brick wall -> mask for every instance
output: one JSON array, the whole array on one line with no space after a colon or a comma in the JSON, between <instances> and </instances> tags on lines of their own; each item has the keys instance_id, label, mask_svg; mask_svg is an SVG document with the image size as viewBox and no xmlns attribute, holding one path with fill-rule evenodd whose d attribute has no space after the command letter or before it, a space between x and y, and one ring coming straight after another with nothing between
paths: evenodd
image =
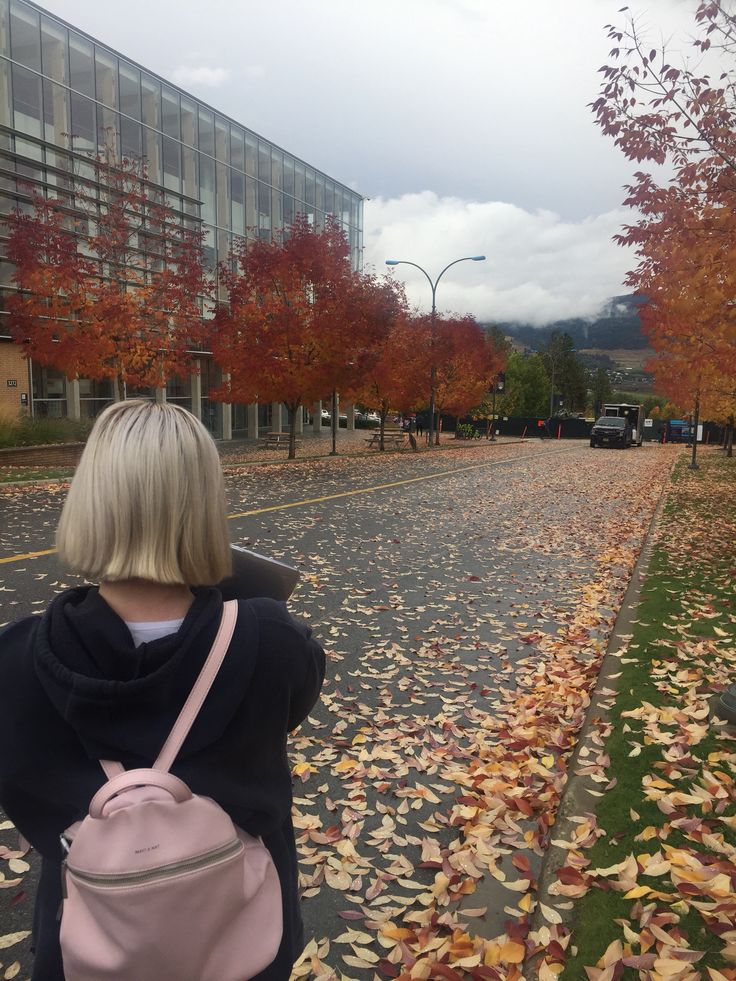
<instances>
[{"instance_id":1,"label":"brick wall","mask_svg":"<svg viewBox=\"0 0 736 981\"><path fill-rule=\"evenodd\" d=\"M77 443L59 444L21 448L0 448L0 467L11 466L46 467L67 466L77 466L84 444Z\"/></svg>"},{"instance_id":2,"label":"brick wall","mask_svg":"<svg viewBox=\"0 0 736 981\"><path fill-rule=\"evenodd\" d=\"M0 339L0 421L4 418L14 418L21 412L28 414L30 398L28 372L28 363L24 357L20 347L11 341ZM26 406L21 405L21 395L26 397ZM9 385L8 382L15 382L15 385Z\"/></svg>"}]
</instances>

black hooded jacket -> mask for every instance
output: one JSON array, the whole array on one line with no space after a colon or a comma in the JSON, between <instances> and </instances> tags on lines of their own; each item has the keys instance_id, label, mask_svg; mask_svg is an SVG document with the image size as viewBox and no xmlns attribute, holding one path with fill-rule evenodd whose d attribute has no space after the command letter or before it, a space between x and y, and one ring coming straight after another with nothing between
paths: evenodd
<instances>
[{"instance_id":1,"label":"black hooded jacket","mask_svg":"<svg viewBox=\"0 0 736 981\"><path fill-rule=\"evenodd\" d=\"M126 769L151 766L168 735L208 655L222 615L222 597L217 589L199 589L178 633L135 647L127 626L91 586L60 593L42 617L29 617L8 626L0 635L0 803L12 821L43 858L34 922L34 981L64 981L59 944L61 832L86 814L92 796L106 780L98 759L119 760ZM283 605L270 599L241 600L234 636L215 682L171 770L195 792L215 799L238 825L253 835L262 835L280 874L284 909L284 937L276 961L258 977L270 981L285 981L304 944L297 887L297 858L291 818L292 797L290 768L286 752L286 734L302 722L316 702L324 676L325 655L307 627L291 618Z\"/></svg>"}]
</instances>

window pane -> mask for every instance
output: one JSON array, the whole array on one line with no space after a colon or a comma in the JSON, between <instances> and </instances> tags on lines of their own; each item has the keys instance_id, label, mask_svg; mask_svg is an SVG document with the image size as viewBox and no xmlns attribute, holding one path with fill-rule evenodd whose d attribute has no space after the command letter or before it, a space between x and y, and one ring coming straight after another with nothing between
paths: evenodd
<instances>
[{"instance_id":1,"label":"window pane","mask_svg":"<svg viewBox=\"0 0 736 981\"><path fill-rule=\"evenodd\" d=\"M238 171L230 170L231 190L232 214L232 228L234 232L241 235L245 234L245 177Z\"/></svg>"},{"instance_id":2,"label":"window pane","mask_svg":"<svg viewBox=\"0 0 736 981\"><path fill-rule=\"evenodd\" d=\"M246 132L246 165L245 170L248 175L255 177L257 176L257 168L258 164L257 157L257 139L251 134Z\"/></svg>"},{"instance_id":3,"label":"window pane","mask_svg":"<svg viewBox=\"0 0 736 981\"><path fill-rule=\"evenodd\" d=\"M142 146L141 127L139 122L129 119L125 116L121 116L121 147L123 156L133 159L140 159L142 156Z\"/></svg>"},{"instance_id":4,"label":"window pane","mask_svg":"<svg viewBox=\"0 0 736 981\"><path fill-rule=\"evenodd\" d=\"M305 193L305 200L307 204L314 205L315 201L315 172L310 168L306 168Z\"/></svg>"},{"instance_id":5,"label":"window pane","mask_svg":"<svg viewBox=\"0 0 736 981\"><path fill-rule=\"evenodd\" d=\"M163 131L166 136L179 140L181 135L180 126L179 96L177 92L164 85L162 88L162 113Z\"/></svg>"},{"instance_id":6,"label":"window pane","mask_svg":"<svg viewBox=\"0 0 736 981\"><path fill-rule=\"evenodd\" d=\"M328 179L325 183L325 202L324 206L326 213L334 213L334 199L335 187L332 181Z\"/></svg>"},{"instance_id":7,"label":"window pane","mask_svg":"<svg viewBox=\"0 0 736 981\"><path fill-rule=\"evenodd\" d=\"M181 117L181 138L183 142L192 147L197 147L197 111L196 104L186 96L182 95L180 103Z\"/></svg>"},{"instance_id":8,"label":"window pane","mask_svg":"<svg viewBox=\"0 0 736 981\"><path fill-rule=\"evenodd\" d=\"M114 109L118 109L117 59L98 47L95 52L96 92L97 101Z\"/></svg>"},{"instance_id":9,"label":"window pane","mask_svg":"<svg viewBox=\"0 0 736 981\"><path fill-rule=\"evenodd\" d=\"M305 165L297 160L295 163L295 190L294 194L297 199L303 200L305 196Z\"/></svg>"},{"instance_id":10,"label":"window pane","mask_svg":"<svg viewBox=\"0 0 736 981\"><path fill-rule=\"evenodd\" d=\"M271 190L269 186L261 182L258 182L258 225L259 229L270 229L271 225Z\"/></svg>"},{"instance_id":11,"label":"window pane","mask_svg":"<svg viewBox=\"0 0 736 981\"><path fill-rule=\"evenodd\" d=\"M266 144L259 141L258 148L258 176L260 180L270 184L271 182L271 160L270 147Z\"/></svg>"},{"instance_id":12,"label":"window pane","mask_svg":"<svg viewBox=\"0 0 736 981\"><path fill-rule=\"evenodd\" d=\"M273 229L280 231L283 225L283 196L280 190L273 189L271 197L271 220Z\"/></svg>"},{"instance_id":13,"label":"window pane","mask_svg":"<svg viewBox=\"0 0 736 981\"><path fill-rule=\"evenodd\" d=\"M68 135L71 130L69 104L69 94L67 90L51 81L43 79L44 135L46 140L58 146L68 146Z\"/></svg>"},{"instance_id":14,"label":"window pane","mask_svg":"<svg viewBox=\"0 0 736 981\"><path fill-rule=\"evenodd\" d=\"M149 179L155 183L161 184L162 180L161 149L161 138L160 134L150 128L143 126L143 155L145 159Z\"/></svg>"},{"instance_id":15,"label":"window pane","mask_svg":"<svg viewBox=\"0 0 736 981\"><path fill-rule=\"evenodd\" d=\"M229 124L224 120L217 116L215 123L216 135L216 158L225 163L229 163Z\"/></svg>"},{"instance_id":16,"label":"window pane","mask_svg":"<svg viewBox=\"0 0 736 981\"><path fill-rule=\"evenodd\" d=\"M11 98L10 71L10 66L8 62L0 59L0 124L12 128L13 124L13 114Z\"/></svg>"},{"instance_id":17,"label":"window pane","mask_svg":"<svg viewBox=\"0 0 736 981\"><path fill-rule=\"evenodd\" d=\"M199 150L214 157L214 121L212 112L199 107Z\"/></svg>"},{"instance_id":18,"label":"window pane","mask_svg":"<svg viewBox=\"0 0 736 981\"><path fill-rule=\"evenodd\" d=\"M95 107L92 101L75 93L71 93L72 137L72 144L74 149L84 151L94 151L96 147L96 134Z\"/></svg>"},{"instance_id":19,"label":"window pane","mask_svg":"<svg viewBox=\"0 0 736 981\"><path fill-rule=\"evenodd\" d=\"M184 146L182 154L183 162L183 182L182 193L190 198L198 200L199 196L197 180L197 162L198 154L191 147ZM198 206L190 204L185 206L185 211Z\"/></svg>"},{"instance_id":20,"label":"window pane","mask_svg":"<svg viewBox=\"0 0 736 981\"><path fill-rule=\"evenodd\" d=\"M69 78L67 49L67 30L53 21L49 18L41 16L41 25L42 58L44 74L61 83L68 84Z\"/></svg>"},{"instance_id":21,"label":"window pane","mask_svg":"<svg viewBox=\"0 0 736 981\"><path fill-rule=\"evenodd\" d=\"M323 175L319 174L316 177L316 193L315 200L316 208L323 211L325 206L324 204L325 196L325 179Z\"/></svg>"},{"instance_id":22,"label":"window pane","mask_svg":"<svg viewBox=\"0 0 736 981\"><path fill-rule=\"evenodd\" d=\"M199 197L202 203L201 209L201 213L203 221L214 224L215 218L215 165L214 160L206 156L200 156L199 161Z\"/></svg>"},{"instance_id":23,"label":"window pane","mask_svg":"<svg viewBox=\"0 0 736 981\"><path fill-rule=\"evenodd\" d=\"M283 189L286 194L293 195L294 191L294 163L293 158L286 154L284 155L283 174Z\"/></svg>"},{"instance_id":24,"label":"window pane","mask_svg":"<svg viewBox=\"0 0 736 981\"><path fill-rule=\"evenodd\" d=\"M98 145L101 150L107 149L111 151L113 157L117 156L119 146L120 132L120 127L119 114L113 110L103 106L97 106L97 113L98 135Z\"/></svg>"},{"instance_id":25,"label":"window pane","mask_svg":"<svg viewBox=\"0 0 736 981\"><path fill-rule=\"evenodd\" d=\"M167 137L163 137L163 158L164 186L168 189L178 193L181 188L181 147L179 143Z\"/></svg>"},{"instance_id":26,"label":"window pane","mask_svg":"<svg viewBox=\"0 0 736 981\"><path fill-rule=\"evenodd\" d=\"M140 71L122 60L119 67L120 89L120 111L140 121L141 115Z\"/></svg>"},{"instance_id":27,"label":"window pane","mask_svg":"<svg viewBox=\"0 0 736 981\"><path fill-rule=\"evenodd\" d=\"M70 77L71 87L87 96L94 97L94 69L93 46L90 42L70 31L69 45L70 65Z\"/></svg>"},{"instance_id":28,"label":"window pane","mask_svg":"<svg viewBox=\"0 0 736 981\"><path fill-rule=\"evenodd\" d=\"M283 177L283 152L272 148L271 157L271 182L273 187L279 189L282 187Z\"/></svg>"},{"instance_id":29,"label":"window pane","mask_svg":"<svg viewBox=\"0 0 736 981\"><path fill-rule=\"evenodd\" d=\"M245 166L244 147L244 131L238 127L231 126L230 136L231 142L231 166L243 172Z\"/></svg>"},{"instance_id":30,"label":"window pane","mask_svg":"<svg viewBox=\"0 0 736 981\"><path fill-rule=\"evenodd\" d=\"M20 132L39 137L42 137L41 124L41 80L39 76L15 64L12 69L15 126Z\"/></svg>"},{"instance_id":31,"label":"window pane","mask_svg":"<svg viewBox=\"0 0 736 981\"><path fill-rule=\"evenodd\" d=\"M11 57L9 31L9 0L0 0L0 56Z\"/></svg>"},{"instance_id":32,"label":"window pane","mask_svg":"<svg viewBox=\"0 0 736 981\"><path fill-rule=\"evenodd\" d=\"M145 124L157 130L161 130L161 96L160 83L155 79L143 73L142 72L141 77L142 101L142 117Z\"/></svg>"},{"instance_id":33,"label":"window pane","mask_svg":"<svg viewBox=\"0 0 736 981\"><path fill-rule=\"evenodd\" d=\"M217 224L221 227L228 227L230 219L229 176L229 168L224 164L218 162L216 166L217 172Z\"/></svg>"},{"instance_id":34,"label":"window pane","mask_svg":"<svg viewBox=\"0 0 736 981\"><path fill-rule=\"evenodd\" d=\"M257 183L253 178L246 176L245 180L246 186L246 232L253 235L258 223L257 210L257 191L256 187Z\"/></svg>"},{"instance_id":35,"label":"window pane","mask_svg":"<svg viewBox=\"0 0 736 981\"><path fill-rule=\"evenodd\" d=\"M41 64L40 24L38 12L22 4L16 0L12 0L10 8L11 50L13 59L30 68L41 71Z\"/></svg>"},{"instance_id":36,"label":"window pane","mask_svg":"<svg viewBox=\"0 0 736 981\"><path fill-rule=\"evenodd\" d=\"M287 227L293 224L295 216L295 200L291 197L284 194L283 205L283 223L285 227Z\"/></svg>"}]
</instances>

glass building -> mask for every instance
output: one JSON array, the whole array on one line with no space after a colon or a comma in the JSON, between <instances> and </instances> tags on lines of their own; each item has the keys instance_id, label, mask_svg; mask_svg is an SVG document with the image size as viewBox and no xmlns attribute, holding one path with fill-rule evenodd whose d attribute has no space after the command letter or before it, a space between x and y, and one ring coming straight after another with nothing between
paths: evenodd
<instances>
[{"instance_id":1,"label":"glass building","mask_svg":"<svg viewBox=\"0 0 736 981\"><path fill-rule=\"evenodd\" d=\"M53 197L63 197L71 172L79 173L89 157L109 146L117 155L145 160L150 181L164 191L169 205L203 223L207 261L212 268L226 257L234 236L268 238L303 213L320 230L329 214L336 217L346 231L356 269L362 254L362 196L340 183L27 0L0 0L0 215L29 199L29 183ZM94 414L113 397L109 384L82 380L74 392L58 372L32 365L27 405L36 414L69 415ZM195 410L216 433L227 436L233 431L256 435L257 424L271 426L271 407L261 406L256 416L243 405L227 410L208 404L207 393L214 366L204 357L198 377L170 381L165 396ZM8 397L2 374L15 370L7 326L3 325L2 292L12 288L12 268L6 259L0 238L0 408ZM17 383L12 394L16 405L19 389Z\"/></svg>"}]
</instances>

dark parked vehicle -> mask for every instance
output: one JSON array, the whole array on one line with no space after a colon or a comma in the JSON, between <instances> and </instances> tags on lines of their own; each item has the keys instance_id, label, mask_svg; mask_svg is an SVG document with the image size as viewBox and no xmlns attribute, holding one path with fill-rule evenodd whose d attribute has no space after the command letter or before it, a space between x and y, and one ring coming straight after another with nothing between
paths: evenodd
<instances>
[{"instance_id":1,"label":"dark parked vehicle","mask_svg":"<svg viewBox=\"0 0 736 981\"><path fill-rule=\"evenodd\" d=\"M603 446L610 446L622 448L631 447L633 438L631 424L625 416L601 416L591 430L590 441L590 447Z\"/></svg>"}]
</instances>

